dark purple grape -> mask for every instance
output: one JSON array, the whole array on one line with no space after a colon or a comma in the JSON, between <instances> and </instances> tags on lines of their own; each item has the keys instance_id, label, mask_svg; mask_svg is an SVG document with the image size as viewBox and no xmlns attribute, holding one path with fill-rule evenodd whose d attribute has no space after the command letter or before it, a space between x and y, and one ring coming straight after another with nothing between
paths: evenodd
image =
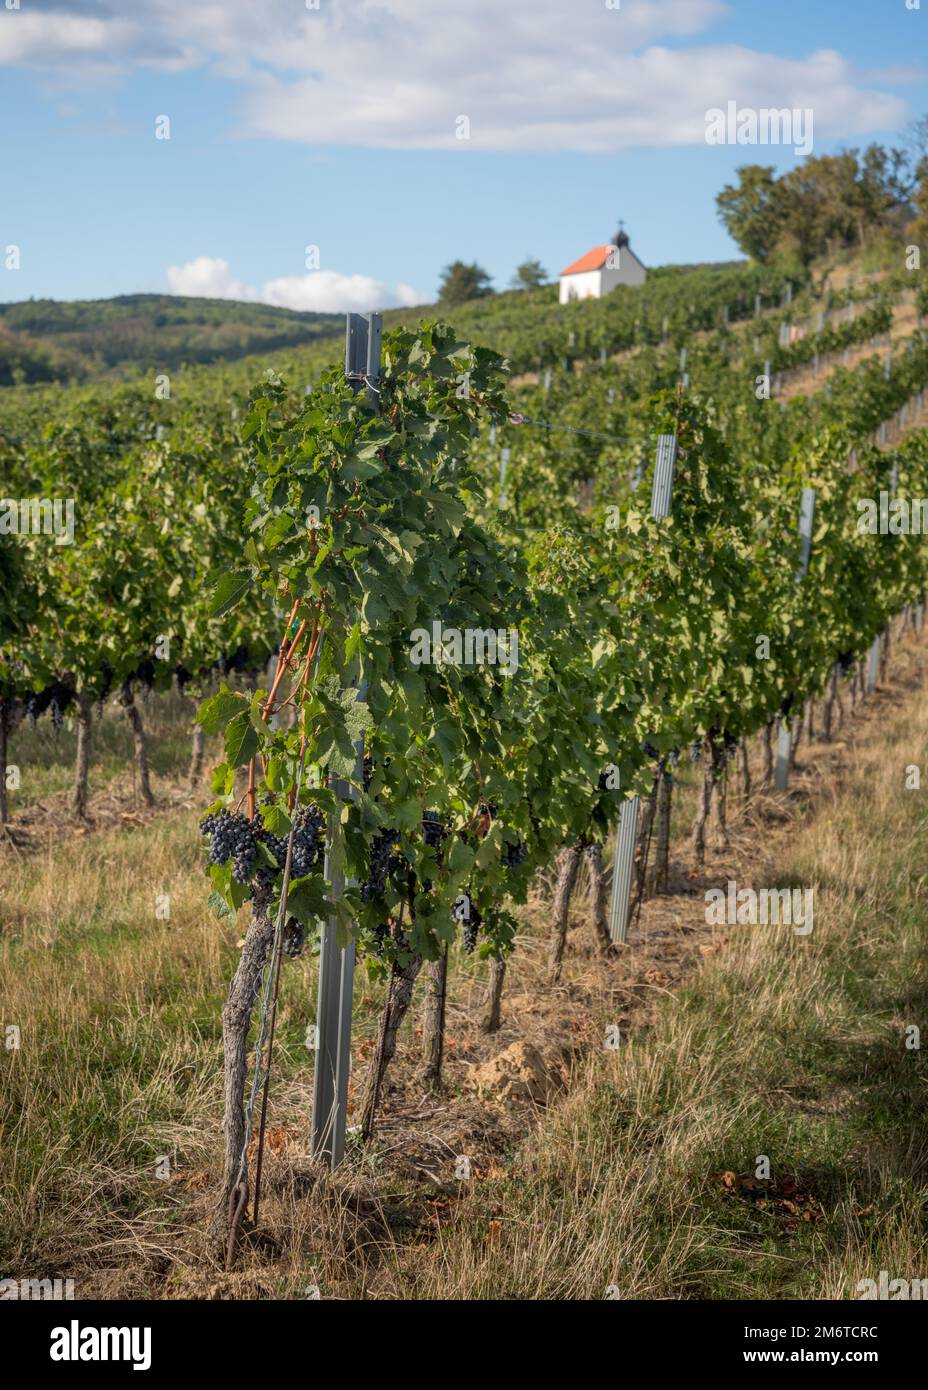
<instances>
[{"instance_id":1,"label":"dark purple grape","mask_svg":"<svg viewBox=\"0 0 928 1390\"><path fill-rule=\"evenodd\" d=\"M482 923L482 917L477 907L468 896L466 909L453 911L452 916L461 923L462 933L461 932L462 947L465 953L472 954L476 946L480 927Z\"/></svg>"},{"instance_id":2,"label":"dark purple grape","mask_svg":"<svg viewBox=\"0 0 928 1390\"><path fill-rule=\"evenodd\" d=\"M139 663L135 674L146 695L151 693L154 683L155 668L154 664L150 659L146 658Z\"/></svg>"},{"instance_id":3,"label":"dark purple grape","mask_svg":"<svg viewBox=\"0 0 928 1390\"><path fill-rule=\"evenodd\" d=\"M518 840L514 843L505 840L503 849L501 853L501 863L509 870L518 868L526 859L528 852L527 846L521 841Z\"/></svg>"},{"instance_id":4,"label":"dark purple grape","mask_svg":"<svg viewBox=\"0 0 928 1390\"><path fill-rule=\"evenodd\" d=\"M306 936L305 927L295 917L289 917L283 934L282 943L283 949L286 955L291 958L298 958L302 953Z\"/></svg>"},{"instance_id":5,"label":"dark purple grape","mask_svg":"<svg viewBox=\"0 0 928 1390\"><path fill-rule=\"evenodd\" d=\"M391 862L397 842L397 832L391 828L377 833L371 844L369 855L368 876L361 889L362 901L367 902L374 898L383 897Z\"/></svg>"},{"instance_id":6,"label":"dark purple grape","mask_svg":"<svg viewBox=\"0 0 928 1390\"><path fill-rule=\"evenodd\" d=\"M231 859L233 864L233 877L239 884L246 884L250 880L257 850L256 826L243 814L222 808L218 812L207 815L200 824L201 833L210 835L207 859L209 863L224 865Z\"/></svg>"}]
</instances>

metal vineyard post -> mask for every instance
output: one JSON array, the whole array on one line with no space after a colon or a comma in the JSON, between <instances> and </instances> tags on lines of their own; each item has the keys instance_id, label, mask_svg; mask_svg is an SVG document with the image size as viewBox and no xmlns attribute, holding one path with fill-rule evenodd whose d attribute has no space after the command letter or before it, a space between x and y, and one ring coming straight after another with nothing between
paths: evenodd
<instances>
[{"instance_id":1,"label":"metal vineyard post","mask_svg":"<svg viewBox=\"0 0 928 1390\"><path fill-rule=\"evenodd\" d=\"M806 486L802 492L799 523L799 532L801 544L800 562L796 574L797 584L806 575L809 565L815 506L815 490ZM776 753L775 784L778 790L785 790L788 786L792 741L790 727L781 721L778 732Z\"/></svg>"},{"instance_id":2,"label":"metal vineyard post","mask_svg":"<svg viewBox=\"0 0 928 1390\"><path fill-rule=\"evenodd\" d=\"M350 1063L355 951L353 941L342 947L338 945L336 919L331 917L321 930L317 1006L317 1046L312 1099L311 1152L335 1168L344 1157ZM376 409L379 398L377 388L381 372L382 314L346 315L345 375L358 393L365 388L367 402ZM342 896L346 884L341 872L332 869L331 854L335 816L329 815L324 874L330 884L333 902ZM363 779L364 735L356 743L355 782ZM345 782L336 779L331 786L340 801L358 793ZM366 693L363 683L357 697L363 701Z\"/></svg>"},{"instance_id":3,"label":"metal vineyard post","mask_svg":"<svg viewBox=\"0 0 928 1390\"><path fill-rule=\"evenodd\" d=\"M609 934L612 943L621 944L626 942L640 802L640 798L636 796L625 801L620 810L613 867L609 919ZM677 444L676 435L659 435L655 469L652 486L651 515L659 520L669 516L672 504L672 494Z\"/></svg>"}]
</instances>

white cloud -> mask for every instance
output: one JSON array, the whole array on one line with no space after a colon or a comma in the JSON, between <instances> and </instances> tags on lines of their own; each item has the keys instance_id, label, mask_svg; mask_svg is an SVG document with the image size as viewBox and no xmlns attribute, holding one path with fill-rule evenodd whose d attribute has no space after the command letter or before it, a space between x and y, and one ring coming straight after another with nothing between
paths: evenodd
<instances>
[{"instance_id":1,"label":"white cloud","mask_svg":"<svg viewBox=\"0 0 928 1390\"><path fill-rule=\"evenodd\" d=\"M302 275L267 280L260 292L234 277L226 260L200 256L181 266L169 266L166 272L168 288L173 295L255 301L302 311L331 312L362 312L396 306L410 306L423 303L425 297L409 285L400 283L394 289L370 276L320 270Z\"/></svg>"},{"instance_id":2,"label":"white cloud","mask_svg":"<svg viewBox=\"0 0 928 1390\"><path fill-rule=\"evenodd\" d=\"M421 293L411 286L400 281L396 287L396 305L400 307L410 307L422 304L426 302L425 297Z\"/></svg>"},{"instance_id":3,"label":"white cloud","mask_svg":"<svg viewBox=\"0 0 928 1390\"><path fill-rule=\"evenodd\" d=\"M169 292L175 295L224 299L249 300L256 298L255 291L231 275L227 260L200 256L181 266L169 266L166 273Z\"/></svg>"},{"instance_id":4,"label":"white cloud","mask_svg":"<svg viewBox=\"0 0 928 1390\"><path fill-rule=\"evenodd\" d=\"M706 110L736 99L740 105L813 108L818 135L845 135L900 126L906 119L906 105L893 94L860 88L849 65L837 52L824 50L795 61L733 45L688 49L652 46L636 54L602 52L596 61L580 53L574 60L557 48L508 62L483 62L447 85L411 80L399 89L360 79L356 87L370 96L352 101L355 79L338 76L289 80L267 72L253 83L245 104L250 130L269 137L327 144L351 143L393 148L532 151L565 149L605 154L632 148L704 144ZM470 140L457 140L454 122L463 113L470 119Z\"/></svg>"},{"instance_id":5,"label":"white cloud","mask_svg":"<svg viewBox=\"0 0 928 1390\"><path fill-rule=\"evenodd\" d=\"M790 59L738 45L689 43L732 9L721 0L636 0L611 11L603 3L581 8L569 0L471 0L461 5L433 5L424 0L325 0L315 12L292 0L204 0L181 6L174 0L152 0L129 21L114 0L59 0L58 11L7 15L0 29L0 61L56 68L77 81L83 64L108 64L114 74L137 66L198 67L241 84L245 134L307 143L392 148L514 150L568 149L594 152L703 143L705 110L734 100L741 106L812 107L817 136L848 136L897 127L906 120L905 103L829 49ZM456 140L455 119L465 113L471 120L471 140Z\"/></svg>"},{"instance_id":6,"label":"white cloud","mask_svg":"<svg viewBox=\"0 0 928 1390\"><path fill-rule=\"evenodd\" d=\"M7 13L0 28L0 61L6 64L34 63L41 58L43 66L53 66L57 63L89 55L100 56L123 48L131 35L131 27L116 18L101 18L63 13L45 14L27 11Z\"/></svg>"},{"instance_id":7,"label":"white cloud","mask_svg":"<svg viewBox=\"0 0 928 1390\"><path fill-rule=\"evenodd\" d=\"M325 312L365 312L375 309L424 303L423 296L409 286L401 284L392 291L383 283L367 275L318 270L301 276L285 277L265 282L260 298L263 302L287 308Z\"/></svg>"},{"instance_id":8,"label":"white cloud","mask_svg":"<svg viewBox=\"0 0 928 1390\"><path fill-rule=\"evenodd\" d=\"M205 55L178 46L169 25L130 20L93 3L86 5L79 0L66 0L56 10L39 12L30 9L27 0L20 11L4 11L0 31L0 65L20 64L46 71L65 70L79 86L87 75L124 71L136 65L173 69L197 66Z\"/></svg>"}]
</instances>

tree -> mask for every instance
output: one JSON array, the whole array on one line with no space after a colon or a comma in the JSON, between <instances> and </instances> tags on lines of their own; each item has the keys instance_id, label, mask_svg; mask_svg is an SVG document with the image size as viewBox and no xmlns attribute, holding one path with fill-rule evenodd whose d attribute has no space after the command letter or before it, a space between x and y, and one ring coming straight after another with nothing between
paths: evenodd
<instances>
[{"instance_id":1,"label":"tree","mask_svg":"<svg viewBox=\"0 0 928 1390\"><path fill-rule=\"evenodd\" d=\"M928 141L928 128L914 127L909 150L872 145L861 153L854 149L827 156L810 157L776 180L772 166L746 166L738 169L738 185L727 185L716 199L720 219L741 249L758 262L776 263L782 267L805 266L822 254L830 255L841 248L864 243L868 230L899 232L913 213L912 202L922 166L918 161L919 140Z\"/></svg>"},{"instance_id":2,"label":"tree","mask_svg":"<svg viewBox=\"0 0 928 1390\"><path fill-rule=\"evenodd\" d=\"M855 150L834 156L811 157L782 178L778 185L781 213L781 250L787 245L804 267L821 254L832 254L835 250L862 240L861 227L875 218L870 206L876 194L865 190L859 176L860 168Z\"/></svg>"},{"instance_id":3,"label":"tree","mask_svg":"<svg viewBox=\"0 0 928 1390\"><path fill-rule=\"evenodd\" d=\"M442 273L439 289L439 302L444 305L454 305L493 294L490 275L475 262L468 264L458 260L446 266Z\"/></svg>"},{"instance_id":4,"label":"tree","mask_svg":"<svg viewBox=\"0 0 928 1390\"><path fill-rule=\"evenodd\" d=\"M915 168L917 177L928 161L928 115L924 115L918 120L909 125L904 133L905 145L905 152L909 163Z\"/></svg>"},{"instance_id":5,"label":"tree","mask_svg":"<svg viewBox=\"0 0 928 1390\"><path fill-rule=\"evenodd\" d=\"M752 259L762 262L769 260L772 255L781 230L781 200L773 166L750 165L737 170L739 181L738 186L726 185L716 199L719 218L737 245Z\"/></svg>"},{"instance_id":6,"label":"tree","mask_svg":"<svg viewBox=\"0 0 928 1390\"><path fill-rule=\"evenodd\" d=\"M527 257L517 268L510 282L510 288L522 290L539 288L548 283L548 273L539 260Z\"/></svg>"}]
</instances>

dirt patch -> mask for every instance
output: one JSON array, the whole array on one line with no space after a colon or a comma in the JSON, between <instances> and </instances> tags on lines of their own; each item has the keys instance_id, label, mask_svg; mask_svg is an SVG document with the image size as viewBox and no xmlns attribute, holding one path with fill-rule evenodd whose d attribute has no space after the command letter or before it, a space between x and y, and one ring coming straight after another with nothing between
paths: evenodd
<instances>
[{"instance_id":1,"label":"dirt patch","mask_svg":"<svg viewBox=\"0 0 928 1390\"><path fill-rule=\"evenodd\" d=\"M567 1081L569 1074L565 1065L569 1060L570 1052L552 1055L549 1048L547 1056L535 1046L519 1040L472 1071L470 1080L478 1094L503 1105L532 1103L538 1105L545 1105Z\"/></svg>"},{"instance_id":2,"label":"dirt patch","mask_svg":"<svg viewBox=\"0 0 928 1390\"><path fill-rule=\"evenodd\" d=\"M139 828L180 811L191 811L203 808L205 791L195 791L149 773L156 804L149 808L141 801L131 775L118 777L89 799L87 820L82 821L71 813L69 795L64 793L31 802L16 814L15 819L0 831L0 864L4 855L31 855L43 853L65 841L86 838L98 833L121 829Z\"/></svg>"},{"instance_id":3,"label":"dirt patch","mask_svg":"<svg viewBox=\"0 0 928 1390\"><path fill-rule=\"evenodd\" d=\"M785 1233L791 1234L797 1231L801 1224L818 1225L824 1217L824 1210L810 1185L792 1177L758 1179L754 1174L737 1174L728 1170L718 1176L724 1196L742 1201L752 1206L756 1212L768 1214Z\"/></svg>"}]
</instances>

